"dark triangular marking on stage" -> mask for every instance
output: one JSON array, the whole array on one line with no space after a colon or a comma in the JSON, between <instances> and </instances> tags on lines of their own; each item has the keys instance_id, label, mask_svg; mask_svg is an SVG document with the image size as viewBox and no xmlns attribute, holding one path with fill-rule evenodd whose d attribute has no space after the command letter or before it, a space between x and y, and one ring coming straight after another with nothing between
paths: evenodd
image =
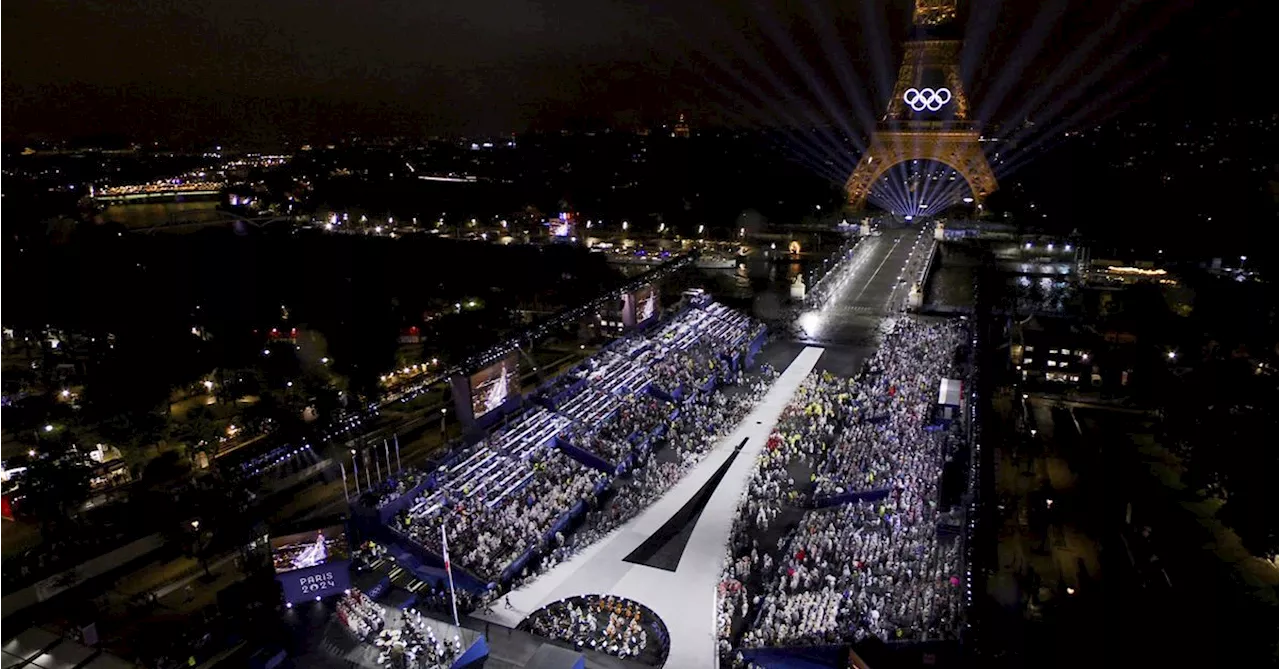
<instances>
[{"instance_id":1,"label":"dark triangular marking on stage","mask_svg":"<svg viewBox=\"0 0 1280 669\"><path fill-rule=\"evenodd\" d=\"M736 458L749 439L744 438L725 461L691 499L652 535L624 559L624 561L673 572L677 570L680 561L693 529L710 498Z\"/></svg>"}]
</instances>

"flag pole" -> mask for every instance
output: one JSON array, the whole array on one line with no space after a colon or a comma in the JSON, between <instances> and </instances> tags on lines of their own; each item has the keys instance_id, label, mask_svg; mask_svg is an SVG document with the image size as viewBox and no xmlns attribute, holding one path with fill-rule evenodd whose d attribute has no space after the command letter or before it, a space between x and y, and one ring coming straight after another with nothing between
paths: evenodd
<instances>
[{"instance_id":1,"label":"flag pole","mask_svg":"<svg viewBox=\"0 0 1280 669\"><path fill-rule=\"evenodd\" d=\"M393 436L397 458L397 472L402 472L402 467L400 453L400 447L398 441L398 433Z\"/></svg>"},{"instance_id":2,"label":"flag pole","mask_svg":"<svg viewBox=\"0 0 1280 669\"><path fill-rule=\"evenodd\" d=\"M447 543L447 534L443 522L441 528L443 553L444 563L449 583L452 612L454 623L456 627L460 627L457 610L456 599Z\"/></svg>"},{"instance_id":3,"label":"flag pole","mask_svg":"<svg viewBox=\"0 0 1280 669\"><path fill-rule=\"evenodd\" d=\"M351 449L351 453L353 462L354 476L354 481L357 497L360 497L359 478L359 469L355 449Z\"/></svg>"}]
</instances>

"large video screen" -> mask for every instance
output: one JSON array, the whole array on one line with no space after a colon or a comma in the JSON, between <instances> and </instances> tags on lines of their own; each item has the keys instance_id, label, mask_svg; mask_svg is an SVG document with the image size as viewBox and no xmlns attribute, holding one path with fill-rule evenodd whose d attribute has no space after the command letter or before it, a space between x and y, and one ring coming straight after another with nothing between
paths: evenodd
<instances>
[{"instance_id":1,"label":"large video screen","mask_svg":"<svg viewBox=\"0 0 1280 669\"><path fill-rule=\"evenodd\" d=\"M624 295L623 321L626 326L638 326L644 324L658 315L660 311L658 292L653 284L649 284Z\"/></svg>"},{"instance_id":2,"label":"large video screen","mask_svg":"<svg viewBox=\"0 0 1280 669\"><path fill-rule=\"evenodd\" d=\"M335 561L315 567L297 570L276 576L276 580L282 585L286 602L292 604L311 599L317 599L341 593L350 588L350 561Z\"/></svg>"},{"instance_id":3,"label":"large video screen","mask_svg":"<svg viewBox=\"0 0 1280 669\"><path fill-rule=\"evenodd\" d=\"M636 320L638 324L642 324L657 316L659 311L658 293L653 285L648 285L635 292L635 297L634 302L636 310Z\"/></svg>"},{"instance_id":4,"label":"large video screen","mask_svg":"<svg viewBox=\"0 0 1280 669\"><path fill-rule=\"evenodd\" d=\"M519 393L519 379L518 356L513 352L493 364L471 375L470 382L472 410L474 419L478 419L501 406L511 397Z\"/></svg>"},{"instance_id":5,"label":"large video screen","mask_svg":"<svg viewBox=\"0 0 1280 669\"><path fill-rule=\"evenodd\" d=\"M271 555L276 573L280 574L324 565L331 562L350 560L350 550L345 529L340 525L333 525L316 530L274 537L270 539Z\"/></svg>"}]
</instances>

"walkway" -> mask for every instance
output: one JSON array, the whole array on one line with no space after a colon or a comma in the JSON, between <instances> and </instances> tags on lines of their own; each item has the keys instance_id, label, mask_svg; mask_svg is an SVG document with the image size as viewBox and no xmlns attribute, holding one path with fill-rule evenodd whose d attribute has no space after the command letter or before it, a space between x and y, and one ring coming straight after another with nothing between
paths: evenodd
<instances>
[{"instance_id":1,"label":"walkway","mask_svg":"<svg viewBox=\"0 0 1280 669\"><path fill-rule=\"evenodd\" d=\"M666 667L712 667L716 665L716 588L736 507L754 470L756 458L781 414L824 351L812 346L804 348L775 382L759 405L696 466L687 476L648 509L599 542L510 595L511 611L498 604L490 614L479 613L476 617L510 627L549 603L574 595L609 594L631 599L650 607L664 622L670 634L671 647ZM677 545L682 534L689 533L688 541L673 562L674 571L625 561L643 546L653 546L655 533L667 535L656 544ZM672 528L670 520L686 508L714 477L722 477L705 498L705 506L691 518L693 528Z\"/></svg>"}]
</instances>

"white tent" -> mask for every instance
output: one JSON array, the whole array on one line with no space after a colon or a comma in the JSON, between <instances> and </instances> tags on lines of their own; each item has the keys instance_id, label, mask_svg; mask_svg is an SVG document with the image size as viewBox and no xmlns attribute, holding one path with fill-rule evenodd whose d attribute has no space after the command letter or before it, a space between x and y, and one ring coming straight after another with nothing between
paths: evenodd
<instances>
[{"instance_id":1,"label":"white tent","mask_svg":"<svg viewBox=\"0 0 1280 669\"><path fill-rule=\"evenodd\" d=\"M949 379L943 379L940 384L938 399L938 404L944 406L949 406L960 407L963 395L963 389L961 380Z\"/></svg>"}]
</instances>

